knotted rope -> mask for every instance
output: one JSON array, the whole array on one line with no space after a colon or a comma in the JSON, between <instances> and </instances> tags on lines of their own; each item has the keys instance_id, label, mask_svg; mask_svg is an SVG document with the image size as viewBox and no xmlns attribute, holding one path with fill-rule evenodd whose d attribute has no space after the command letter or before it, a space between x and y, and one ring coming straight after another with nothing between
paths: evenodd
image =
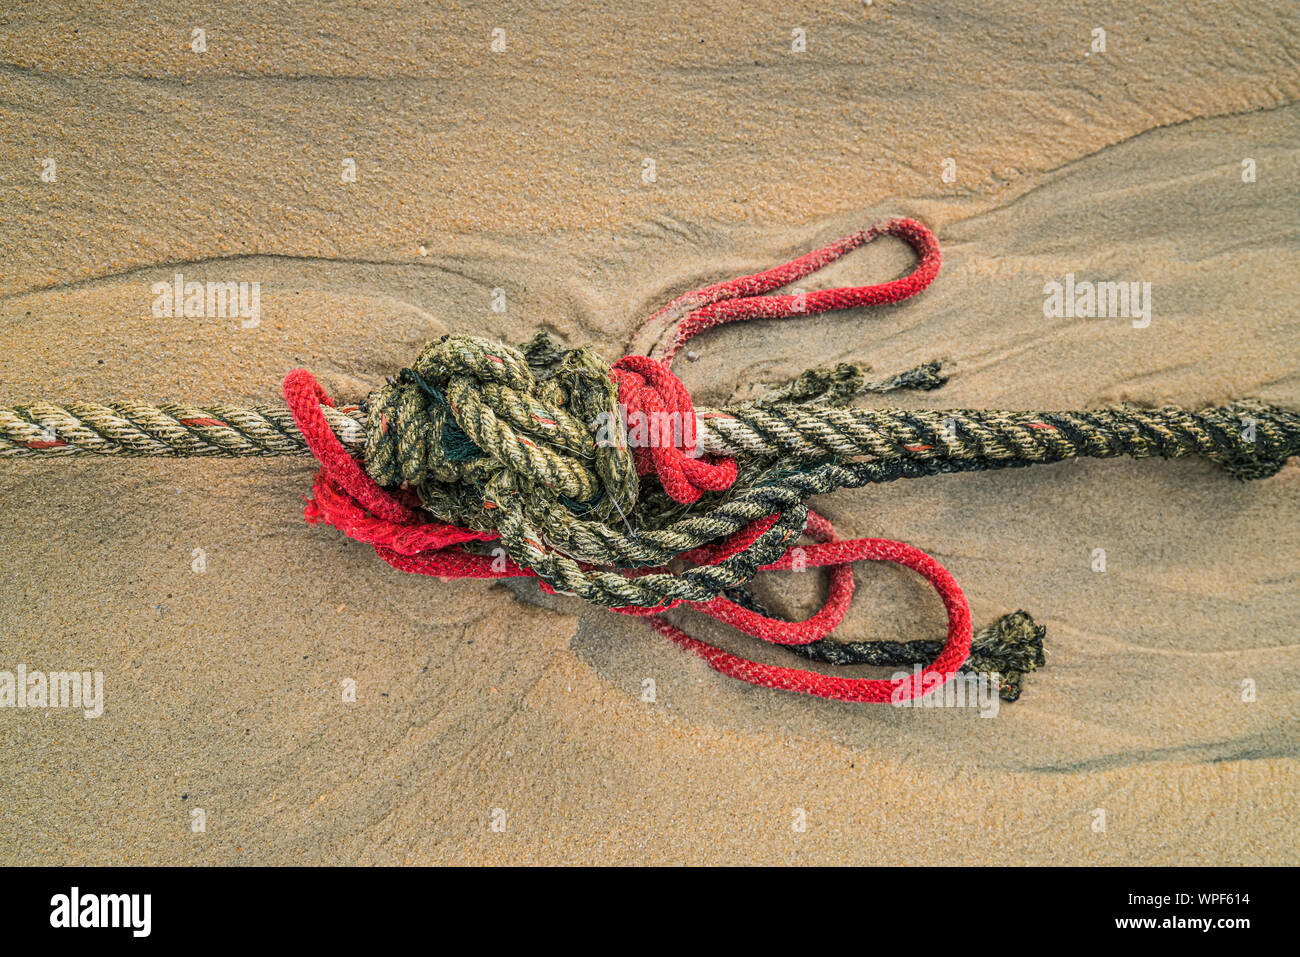
<instances>
[{"instance_id":1,"label":"knotted rope","mask_svg":"<svg viewBox=\"0 0 1300 957\"><path fill-rule=\"evenodd\" d=\"M921 223L888 220L774 269L686 293L649 319L641 333L658 338L660 358L628 356L608 367L590 348L563 349L543 334L517 348L470 335L443 336L361 406L337 409L308 371L295 369L283 382L288 409L43 403L0 410L0 456L73 454L268 455L310 451L321 463L306 518L336 526L401 570L452 578L537 577L542 587L646 619L659 632L724 673L752 683L847 701L904 701L939 687L960 669L995 675L1006 701L1019 697L1023 675L1043 665L1042 629L1019 611L974 636L966 600L947 570L911 545L880 539L838 540L831 525L805 505L811 495L901 478L1052 462L1074 457L1206 455L1240 478L1265 478L1300 451L1300 415L1250 401L1206 410L1112 408L1088 412L906 411L846 407L861 394L936 388L945 381L936 362L876 381L857 363L810 371L759 399L723 410L697 409L669 364L691 337L720 324L757 318L782 318L903 301L928 286L940 268L939 244ZM837 643L826 638L845 615L853 592L852 561L889 561L912 568L935 586L948 614L945 641ZM919 672L890 680L848 678L755 663L705 644L676 628L662 613L679 606L690 607L762 639L828 664L925 665ZM879 285L770 295L882 234L903 238L919 256L911 274ZM745 588L759 570L830 567L827 604L804 623L769 617ZM793 544L805 531L815 542Z\"/></svg>"}]
</instances>

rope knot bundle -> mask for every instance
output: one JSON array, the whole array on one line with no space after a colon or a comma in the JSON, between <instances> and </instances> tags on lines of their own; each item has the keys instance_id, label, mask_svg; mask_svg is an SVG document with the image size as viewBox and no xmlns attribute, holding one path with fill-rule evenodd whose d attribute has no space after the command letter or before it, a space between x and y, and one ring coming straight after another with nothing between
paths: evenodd
<instances>
[{"instance_id":1,"label":"rope knot bundle","mask_svg":"<svg viewBox=\"0 0 1300 957\"><path fill-rule=\"evenodd\" d=\"M826 472L836 456L819 452L808 462L776 466L757 455L745 478L731 456L702 457L695 438L696 414L690 395L670 369L671 355L696 331L743 318L787 316L904 299L928 285L939 265L938 244L925 226L894 219L775 269L689 293L667 309L689 308L663 359L631 355L608 367L588 349L561 349L541 334L518 349L475 336L447 335L427 345L413 364L367 399L364 473L331 432L321 410L332 405L309 373L298 369L285 379L285 396L307 443L323 464L306 514L310 521L327 522L372 545L385 560L403 570L453 577L537 577L543 586L630 614L647 616L656 630L704 657L715 669L760 684L853 701L886 701L915 697L951 676L969 657L972 629L966 600L948 572L926 554L903 543L872 539L840 542L829 524L805 505L810 495L845 481ZM684 604L777 644L808 645L819 641L844 618L853 591L852 561L884 560L910 567L932 582L947 609L950 633L925 671L904 680L847 679L761 664L703 645L658 616ZM813 272L864 242L886 233L903 237L916 248L921 261L911 275L889 283L796 296L760 294ZM761 568L795 568L794 542L805 531L821 544L797 549L799 566L833 566L831 594L825 607L806 622L785 622L745 606L744 586ZM793 401L813 403L817 397L840 400L882 385L867 382L860 367L845 366L828 374L808 374L786 387ZM895 378L886 388L935 385L937 368ZM473 543L499 540L507 558L491 557ZM639 419L655 435L628 437L628 425ZM666 442L662 434L666 422L677 426Z\"/></svg>"},{"instance_id":2,"label":"rope knot bundle","mask_svg":"<svg viewBox=\"0 0 1300 957\"><path fill-rule=\"evenodd\" d=\"M380 485L416 487L425 509L444 521L473 528L496 528L496 511L520 508L544 524L561 510L604 520L628 512L637 500L637 476L618 409L618 388L611 379L609 367L588 348L559 350L542 334L521 350L476 336L448 335L427 345L413 365L368 399L365 471ZM596 442L596 425L615 433L611 441Z\"/></svg>"}]
</instances>

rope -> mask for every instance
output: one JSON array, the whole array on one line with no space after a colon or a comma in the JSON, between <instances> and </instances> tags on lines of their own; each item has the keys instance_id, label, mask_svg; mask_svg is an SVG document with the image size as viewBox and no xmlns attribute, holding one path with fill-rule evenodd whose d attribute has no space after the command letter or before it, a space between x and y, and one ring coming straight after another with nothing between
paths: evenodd
<instances>
[{"instance_id":1,"label":"rope","mask_svg":"<svg viewBox=\"0 0 1300 957\"><path fill-rule=\"evenodd\" d=\"M1019 609L974 634L970 656L962 667L962 671L997 680L1001 699L1010 702L1017 701L1022 691L1024 675L1044 665L1043 640L1046 629L1037 625L1028 613ZM908 641L837 642L824 639L809 644L791 646L790 651L812 660L838 666L865 665L880 667L910 667L933 659L941 651L941 642L926 640Z\"/></svg>"},{"instance_id":2,"label":"rope","mask_svg":"<svg viewBox=\"0 0 1300 957\"><path fill-rule=\"evenodd\" d=\"M899 218L883 221L796 259L760 273L715 284L689 292L668 304L644 323L638 336L667 322L672 335L659 351L663 362L669 364L686 342L701 332L725 323L763 318L792 318L830 311L902 302L924 290L938 274L942 256L936 239L925 226L912 220ZM905 240L918 253L918 264L911 273L896 280L869 286L835 288L804 293L767 296L760 295L803 279L859 247L885 234Z\"/></svg>"},{"instance_id":3,"label":"rope","mask_svg":"<svg viewBox=\"0 0 1300 957\"><path fill-rule=\"evenodd\" d=\"M194 456L259 456L309 454L309 450L287 407L242 408L224 405L201 408L175 404L153 405L137 402L96 403L74 402L61 405L40 402L17 407L0 407L0 458L67 456L86 453L102 455L183 457ZM355 406L341 410L327 409L327 420L332 430L348 450L361 454L365 445L364 417Z\"/></svg>"},{"instance_id":4,"label":"rope","mask_svg":"<svg viewBox=\"0 0 1300 957\"><path fill-rule=\"evenodd\" d=\"M309 521L334 525L404 571L450 577L536 577L542 587L645 618L656 630L724 673L755 684L848 701L904 701L940 686L960 669L997 677L1004 700L1019 697L1023 676L1043 664L1042 629L1021 611L974 635L965 598L947 570L913 546L881 539L838 540L831 525L805 505L812 495L902 478L1048 463L1074 457L1203 455L1240 478L1265 478L1300 451L1300 414L1249 401L1206 410L1112 408L1086 412L914 411L848 408L857 396L940 387L945 379L937 362L873 381L860 363L810 371L756 400L720 410L697 409L669 365L692 336L725 323L760 318L795 318L835 309L899 302L928 287L941 265L938 244L924 225L891 219L768 271L704 287L679 297L647 321L638 337L657 337L659 358L628 356L609 366L589 349L564 349L543 334L516 348L474 336L443 336L359 407L336 408L309 372L295 369L284 381L287 409L78 403L0 408L0 457L63 455L269 455L311 453L322 463L305 513ZM835 643L825 637L841 622L853 594L852 562L889 561L919 572L936 589L948 615L945 641ZM830 665L926 666L903 680L854 679L751 662L695 640L662 617L680 605L704 613L753 636ZM883 234L902 238L917 251L917 265L907 276L878 285L770 295ZM794 543L805 531L815 542L798 548L798 566L830 568L827 604L804 623L770 617L744 588L760 570L796 567Z\"/></svg>"},{"instance_id":5,"label":"rope","mask_svg":"<svg viewBox=\"0 0 1300 957\"><path fill-rule=\"evenodd\" d=\"M978 460L984 467L1055 462L1077 457L1180 457L1198 455L1216 462L1237 478L1264 478L1276 473L1296 452L1300 414L1249 400L1195 412L1173 407L1147 409L1119 406L1084 412L965 410L939 411L843 408L820 404L786 407L766 400L725 410L697 409L697 448L707 453L763 461L812 462L822 458L866 455L927 460ZM85 453L130 456L258 456L311 454L287 407L260 407L152 405L137 402L102 404L79 402L60 405L44 402L0 409L0 458L39 457ZM328 426L349 453L360 457L366 451L367 416L358 407L323 408ZM879 383L867 383L851 395L933 386L915 384L916 369Z\"/></svg>"}]
</instances>

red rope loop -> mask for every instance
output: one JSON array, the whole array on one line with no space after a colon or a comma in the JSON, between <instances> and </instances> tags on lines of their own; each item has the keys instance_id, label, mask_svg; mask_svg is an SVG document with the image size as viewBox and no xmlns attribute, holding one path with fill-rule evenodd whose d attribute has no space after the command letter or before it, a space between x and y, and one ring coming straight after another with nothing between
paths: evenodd
<instances>
[{"instance_id":1,"label":"red rope loop","mask_svg":"<svg viewBox=\"0 0 1300 957\"><path fill-rule=\"evenodd\" d=\"M968 602L952 575L931 556L905 543L882 539L837 540L831 523L811 512L808 532L823 543L789 548L781 559L762 570L789 570L795 567L831 567L831 581L827 603L804 622L790 622L761 615L721 597L695 606L706 614L749 635L777 644L805 644L823 639L841 623L851 601L855 586L850 563L863 560L892 562L919 572L937 590L947 612L948 628L946 642L932 663L900 680L847 678L794 668L767 665L739 657L694 639L659 616L649 622L659 633L700 656L720 672L760 686L793 691L846 702L900 703L923 695L949 681L969 656L973 631Z\"/></svg>"},{"instance_id":2,"label":"red rope loop","mask_svg":"<svg viewBox=\"0 0 1300 957\"><path fill-rule=\"evenodd\" d=\"M882 539L839 540L830 521L810 510L807 533L820 544L790 547L779 561L762 567L760 571L831 567L831 580L827 602L813 616L799 623L762 615L721 596L707 602L681 603L751 636L776 644L806 644L823 639L841 623L853 598L854 586L851 564L857 561L887 561L913 569L928 580L939 595L949 616L946 642L933 662L903 679L859 679L825 675L812 671L764 664L736 656L692 637L658 614L666 609L623 608L621 613L647 616L648 623L660 634L704 659L713 669L755 685L803 693L834 700L865 703L900 703L923 695L949 681L969 656L974 631L966 598L951 574L931 556L905 543ZM775 515L752 523L722 543L685 553L678 557L713 565L747 547L775 521Z\"/></svg>"},{"instance_id":3,"label":"red rope loop","mask_svg":"<svg viewBox=\"0 0 1300 957\"><path fill-rule=\"evenodd\" d=\"M672 320L671 335L661 358L669 364L681 348L698 333L722 324L764 318L790 318L843 309L898 303L923 291L939 273L942 257L938 241L926 226L908 218L896 218L875 224L779 266L757 273L710 285L682 295L649 318L642 326L643 330L666 320ZM885 234L905 240L916 251L919 261L911 273L897 279L873 285L818 290L800 294L761 295L811 275L854 250Z\"/></svg>"}]
</instances>

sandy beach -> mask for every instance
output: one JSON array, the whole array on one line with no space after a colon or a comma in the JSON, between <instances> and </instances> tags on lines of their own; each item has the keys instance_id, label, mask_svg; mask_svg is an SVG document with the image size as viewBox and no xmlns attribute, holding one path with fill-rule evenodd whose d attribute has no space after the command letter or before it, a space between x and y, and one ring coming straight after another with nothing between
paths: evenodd
<instances>
[{"instance_id":1,"label":"sandy beach","mask_svg":"<svg viewBox=\"0 0 1300 957\"><path fill-rule=\"evenodd\" d=\"M944 268L927 292L899 306L722 327L693 342L699 360L674 366L699 405L718 406L816 366L863 359L882 375L941 359L951 379L941 390L872 399L908 408L1080 409L1113 404L1207 406L1248 398L1300 408L1300 26L1292 3L1138 4L651 2L632 6L282 3L15 3L0 10L0 405L79 399L275 404L289 369L310 368L333 396L356 402L449 331L521 343L539 329L613 359L629 351L641 321L685 290L774 265L888 215L921 219L943 244ZM81 457L0 461L0 667L103 672L103 714L0 707L0 864L463 863L1298 864L1300 463L1264 481L1236 482L1205 460L1098 460L908 481L819 497L814 504L844 535L898 538L934 554L964 587L977 628L1021 607L1047 628L1047 665L998 713L843 704L752 687L717 674L640 623L522 583L447 582L397 572L339 532L303 522L311 458L149 460ZM943 612L924 582L895 567L863 564L842 639L943 637ZM1067 279L1149 284L1149 318L1045 316L1044 285ZM258 283L257 317L157 317L153 285L184 280ZM906 245L883 238L809 279L810 288L883 281L912 268ZM804 617L825 593L822 573L766 573L756 591L775 611ZM774 665L799 660L689 611L672 620L703 640Z\"/></svg>"}]
</instances>

